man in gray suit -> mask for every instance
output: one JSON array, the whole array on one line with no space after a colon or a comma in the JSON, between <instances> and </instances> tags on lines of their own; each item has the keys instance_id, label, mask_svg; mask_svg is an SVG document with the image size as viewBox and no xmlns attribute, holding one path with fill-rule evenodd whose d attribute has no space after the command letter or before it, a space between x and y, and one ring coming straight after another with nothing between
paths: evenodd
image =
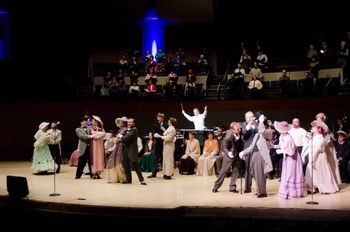
<instances>
[{"instance_id":1,"label":"man in gray suit","mask_svg":"<svg viewBox=\"0 0 350 232\"><path fill-rule=\"evenodd\" d=\"M90 134L90 130L87 127L87 122L85 118L82 118L80 121L81 127L77 128L76 129L76 135L78 136L79 140L78 146L79 156L75 179L80 179L83 173L83 170L87 162L88 163L89 170L91 179L92 177L90 163L90 141L93 137L94 136Z\"/></svg>"},{"instance_id":2,"label":"man in gray suit","mask_svg":"<svg viewBox=\"0 0 350 232\"><path fill-rule=\"evenodd\" d=\"M127 119L127 124L128 128L124 135L120 138L119 137L114 141L117 143L121 141L125 145L125 149L123 153L123 163L127 181L125 182L121 182L124 184L128 184L132 182L131 167L137 173L139 180L140 181L142 185L147 185L144 181L141 170L140 171L138 160L138 153L137 140L138 134L137 129L135 126L135 119L131 118Z\"/></svg>"},{"instance_id":3,"label":"man in gray suit","mask_svg":"<svg viewBox=\"0 0 350 232\"><path fill-rule=\"evenodd\" d=\"M226 133L225 137L222 142L221 151L223 158L222 166L218 175L218 177L214 184L213 193L218 192L218 190L224 181L226 175L230 170L232 165L231 180L230 186L229 191L234 193L238 193L236 186L236 180L237 180L240 162L241 162L238 155L241 150L242 150L243 146L243 142L241 136L241 131L240 124L236 122L232 122L230 125L230 128Z\"/></svg>"}]
</instances>

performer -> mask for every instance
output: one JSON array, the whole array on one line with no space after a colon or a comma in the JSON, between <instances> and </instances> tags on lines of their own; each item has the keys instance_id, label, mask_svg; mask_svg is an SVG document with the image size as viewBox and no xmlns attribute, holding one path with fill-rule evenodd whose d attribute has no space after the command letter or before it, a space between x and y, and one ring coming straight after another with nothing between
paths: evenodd
<instances>
[{"instance_id":1,"label":"performer","mask_svg":"<svg viewBox=\"0 0 350 232\"><path fill-rule=\"evenodd\" d=\"M242 123L242 131L244 143L244 149L248 148L251 144L253 140L254 136L258 131L258 124L256 123L254 115L252 111L249 111L245 113L245 119L246 121ZM250 193L251 191L252 180L252 176L250 172L250 168L251 156L247 156L244 161L245 165L245 171L244 175L245 183L245 188L244 192L246 193Z\"/></svg>"},{"instance_id":2,"label":"performer","mask_svg":"<svg viewBox=\"0 0 350 232\"><path fill-rule=\"evenodd\" d=\"M182 113L188 120L194 123L194 129L197 130L201 130L206 129L205 123L204 121L207 115L207 106L205 106L204 111L201 115L197 107L193 109L194 116L191 116L186 113L183 108L183 104L181 102Z\"/></svg>"},{"instance_id":3,"label":"performer","mask_svg":"<svg viewBox=\"0 0 350 232\"><path fill-rule=\"evenodd\" d=\"M45 174L54 172L54 161L50 153L50 151L48 145L51 135L47 133L47 129L49 124L48 122L43 122L39 125L39 129L34 136L36 140L34 144L34 148L32 166L32 170L33 174Z\"/></svg>"},{"instance_id":4,"label":"performer","mask_svg":"<svg viewBox=\"0 0 350 232\"><path fill-rule=\"evenodd\" d=\"M87 127L87 119L83 117L80 121L81 126L78 128L76 128L76 134L79 138L78 149L79 154L77 170L76 171L75 179L80 179L83 173L83 170L86 164L87 164L89 170L90 176L92 179L92 175L90 163L90 140L94 137L92 136L90 131Z\"/></svg>"},{"instance_id":5,"label":"performer","mask_svg":"<svg viewBox=\"0 0 350 232\"><path fill-rule=\"evenodd\" d=\"M147 185L144 181L141 170L140 170L138 162L138 155L137 140L138 134L137 129L135 126L135 119L131 118L128 118L127 123L128 128L124 135L121 138L117 137L115 141L117 143L121 140L125 146L125 150L123 152L123 161L126 177L126 181L121 183L126 184L131 184L132 182L131 168L137 173L139 180L142 185Z\"/></svg>"},{"instance_id":6,"label":"performer","mask_svg":"<svg viewBox=\"0 0 350 232\"><path fill-rule=\"evenodd\" d=\"M205 119L207 115L207 106L205 106L204 111L201 115L197 107L193 109L194 116L191 116L186 113L183 108L183 104L181 102L182 113L188 120L194 123L194 129L196 130L202 130L206 129L205 123ZM196 139L199 141L200 145L200 151L204 150L203 149L204 141L204 137L203 132L199 132L197 131L196 134Z\"/></svg>"},{"instance_id":7,"label":"performer","mask_svg":"<svg viewBox=\"0 0 350 232\"><path fill-rule=\"evenodd\" d=\"M236 186L236 182L238 175L238 169L241 162L238 155L241 150L242 150L243 146L243 141L241 135L241 131L240 124L236 122L232 122L230 125L230 130L227 131L225 137L222 142L221 151L223 158L222 166L218 175L218 177L214 184L214 188L213 188L212 192L218 192L218 190L221 186L227 174L230 170L232 165L231 179L229 191L234 193L238 193Z\"/></svg>"},{"instance_id":8,"label":"performer","mask_svg":"<svg viewBox=\"0 0 350 232\"><path fill-rule=\"evenodd\" d=\"M326 124L320 120L315 120L311 123L313 135L310 139L308 147L309 161L306 171L305 178L306 185L308 190L311 191L323 193L334 193L340 191L335 176L333 175L331 166L329 162L326 149L327 149L327 142L323 135L328 129ZM313 183L313 186L310 184Z\"/></svg>"},{"instance_id":9,"label":"performer","mask_svg":"<svg viewBox=\"0 0 350 232\"><path fill-rule=\"evenodd\" d=\"M61 130L57 129L57 127L60 123L61 122L53 121L51 123L51 129L49 129L47 133L51 135L49 142L49 148L52 156L54 160L57 165L56 173L59 173L60 171L60 165L62 162L61 142L62 138L62 134Z\"/></svg>"},{"instance_id":10,"label":"performer","mask_svg":"<svg viewBox=\"0 0 350 232\"><path fill-rule=\"evenodd\" d=\"M186 142L186 149L185 154L181 157L179 171L180 174L184 174L191 175L195 173L194 170L198 161L198 159L200 155L200 146L199 142L195 137L195 132L191 132L188 134L189 138Z\"/></svg>"},{"instance_id":11,"label":"performer","mask_svg":"<svg viewBox=\"0 0 350 232\"><path fill-rule=\"evenodd\" d=\"M154 167L152 171L152 174L147 178L155 178L157 174L158 170L158 165L162 158L163 150L163 142L161 138L155 138L155 147L154 154L155 158L154 163ZM162 135L167 128L168 128L168 124L164 121L165 115L164 113L159 112L156 116L157 123L153 124L152 131L153 135L158 134Z\"/></svg>"},{"instance_id":12,"label":"performer","mask_svg":"<svg viewBox=\"0 0 350 232\"><path fill-rule=\"evenodd\" d=\"M298 198L306 196L306 189L304 181L303 168L301 158L299 154L296 146L292 137L289 132L293 127L285 121L279 122L275 121L274 124L275 129L280 133L279 144L274 146L276 148L280 148L275 152L279 153L283 153L283 160L281 180L279 190L279 196L284 199L293 198Z\"/></svg>"},{"instance_id":13,"label":"performer","mask_svg":"<svg viewBox=\"0 0 350 232\"><path fill-rule=\"evenodd\" d=\"M177 122L177 118L170 117L168 123L169 127L168 128L163 134L162 136L156 133L154 136L157 138L160 138L164 140L163 153L163 174L164 179L171 179L171 175L172 177L174 173L174 157L175 143L176 131L175 126Z\"/></svg>"},{"instance_id":14,"label":"performer","mask_svg":"<svg viewBox=\"0 0 350 232\"><path fill-rule=\"evenodd\" d=\"M249 170L255 180L257 189L257 197L260 198L267 197L266 186L266 176L269 172L273 170L272 165L271 159L269 154L269 150L270 146L269 141L271 141L272 135L272 130L269 128L267 128L267 121L264 115L262 113L259 117L258 133L255 134L252 142L249 147L242 151L239 155L243 160L247 156L251 156L250 166Z\"/></svg>"}]
</instances>

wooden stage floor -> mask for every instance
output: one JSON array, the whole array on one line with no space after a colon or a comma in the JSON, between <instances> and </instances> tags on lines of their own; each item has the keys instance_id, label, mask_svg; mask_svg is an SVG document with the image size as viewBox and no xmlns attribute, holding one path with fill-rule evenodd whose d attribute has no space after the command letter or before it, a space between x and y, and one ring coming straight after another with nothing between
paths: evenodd
<instances>
[{"instance_id":1,"label":"wooden stage floor","mask_svg":"<svg viewBox=\"0 0 350 232\"><path fill-rule=\"evenodd\" d=\"M245 194L231 193L228 189L230 178L226 178L224 183L217 193L211 193L216 176L207 177L192 175L188 176L176 174L172 180L166 180L162 178L162 173L158 173L158 178L148 179L149 173L143 173L147 186L140 185L135 173L133 171L133 184L108 184L104 172L101 180L94 180L85 175L79 180L74 179L76 168L62 165L60 174L56 174L56 192L61 195L53 197L48 195L54 192L54 175L32 175L30 168L32 163L23 161L6 162L2 161L0 165L0 205L8 205L8 194L6 184L6 177L10 175L26 177L28 182L29 196L21 202L36 202L36 204L44 203L56 211L73 211L79 208L86 213L90 210L80 208L86 206L94 212L104 213L104 211L111 213L111 209L116 209L112 213L119 212L119 214L132 214L132 209L142 210L143 215L148 217L147 212L154 214L158 210L163 214L175 209L186 209L186 214L193 216L227 216L228 212L230 216L242 217L243 213L248 218L261 217L270 217L276 219L286 218L304 221L307 217L319 220L325 219L344 220L350 220L350 184L342 184L340 192L333 194L315 194L313 198L319 205L310 205L305 203L311 200L311 194L304 198L286 200L279 198L277 194L279 184L278 179L267 180L268 198L257 198L255 194L255 185L253 181L253 192ZM240 189L240 178L236 183ZM121 212L127 208L127 212Z\"/></svg>"}]
</instances>

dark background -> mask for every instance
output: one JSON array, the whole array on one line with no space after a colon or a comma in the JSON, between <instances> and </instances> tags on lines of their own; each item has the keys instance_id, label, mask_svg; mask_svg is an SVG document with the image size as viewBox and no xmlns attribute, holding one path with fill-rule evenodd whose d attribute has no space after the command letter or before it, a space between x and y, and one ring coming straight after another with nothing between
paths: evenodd
<instances>
[{"instance_id":1,"label":"dark background","mask_svg":"<svg viewBox=\"0 0 350 232\"><path fill-rule=\"evenodd\" d=\"M47 86L58 89L62 87L74 88L75 80L81 76L87 75L87 70L89 55L94 51L110 49L114 51L141 49L142 39L142 33L140 22L144 17L146 7L154 7L158 8L159 17L166 20L168 24L165 29L165 38L166 50L173 52L181 45L191 53L193 48L208 47L216 60L218 73L223 75L228 61L236 62L239 56L241 42L245 42L245 47L252 51L257 40L261 42L271 60L279 64L294 63L303 63L310 41L318 44L320 39L326 39L332 48L337 49L341 38L345 37L346 31L350 30L348 22L349 7L345 0L336 0L319 2L315 0L303 1L256 0L240 1L209 0L149 1L140 0L122 1L118 0L82 2L72 1L38 1L2 0L0 7L9 9L11 18L11 62L2 68L1 76L10 85L21 83L24 87L20 92L26 92L27 97L34 96L37 90L43 90ZM32 83L38 88L28 90L27 85Z\"/></svg>"}]
</instances>

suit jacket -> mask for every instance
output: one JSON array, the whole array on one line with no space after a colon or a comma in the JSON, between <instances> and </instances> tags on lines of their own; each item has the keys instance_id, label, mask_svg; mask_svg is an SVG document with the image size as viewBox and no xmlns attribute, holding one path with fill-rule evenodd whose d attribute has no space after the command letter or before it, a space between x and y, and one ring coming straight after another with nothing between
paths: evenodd
<instances>
[{"instance_id":1,"label":"suit jacket","mask_svg":"<svg viewBox=\"0 0 350 232\"><path fill-rule=\"evenodd\" d=\"M136 126L131 128L128 128L121 140L125 146L125 150L124 151L128 156L131 162L137 162L138 160L138 151L137 140L138 134Z\"/></svg>"},{"instance_id":2,"label":"suit jacket","mask_svg":"<svg viewBox=\"0 0 350 232\"><path fill-rule=\"evenodd\" d=\"M244 141L244 149L246 149L252 143L254 136L258 131L258 125L255 123L253 124L255 129L251 128L248 130L246 129L247 123L248 122L243 122L242 125L242 133Z\"/></svg>"},{"instance_id":3,"label":"suit jacket","mask_svg":"<svg viewBox=\"0 0 350 232\"><path fill-rule=\"evenodd\" d=\"M78 146L79 156L82 156L85 152L90 142L89 137L90 133L89 129L86 128L86 132L83 127L78 127L80 128L76 128L76 135L78 136L79 140Z\"/></svg>"},{"instance_id":4,"label":"suit jacket","mask_svg":"<svg viewBox=\"0 0 350 232\"><path fill-rule=\"evenodd\" d=\"M232 152L232 154L234 157L234 159L239 159L238 154L242 149L243 147L243 142L240 134L238 139L236 139L234 134L231 129L227 131L226 132L225 137L222 142L221 147L222 154L230 158L228 155L229 152Z\"/></svg>"},{"instance_id":5,"label":"suit jacket","mask_svg":"<svg viewBox=\"0 0 350 232\"><path fill-rule=\"evenodd\" d=\"M266 129L265 125L263 123L259 123L258 129L258 133L254 136L252 143L243 152L244 155L250 155L254 152L254 148L256 147L263 159L265 163L264 169L264 173L266 174L273 170L273 168L270 155L269 152L269 148L270 150L271 146L270 142L272 138L272 130L270 129Z\"/></svg>"},{"instance_id":6,"label":"suit jacket","mask_svg":"<svg viewBox=\"0 0 350 232\"><path fill-rule=\"evenodd\" d=\"M62 134L61 130L57 129L56 130L50 129L46 132L50 134L51 134L51 138L50 139L49 144L54 145L58 145L60 153L61 156L62 152L61 147Z\"/></svg>"},{"instance_id":7,"label":"suit jacket","mask_svg":"<svg viewBox=\"0 0 350 232\"><path fill-rule=\"evenodd\" d=\"M166 130L168 128L168 124L165 122L163 122L162 126L157 122L153 125L152 130L153 136L156 133L160 134L158 135L163 135L164 131L160 128L163 126ZM163 147L163 142L161 138L155 138L156 144L155 146L161 148Z\"/></svg>"}]
</instances>

